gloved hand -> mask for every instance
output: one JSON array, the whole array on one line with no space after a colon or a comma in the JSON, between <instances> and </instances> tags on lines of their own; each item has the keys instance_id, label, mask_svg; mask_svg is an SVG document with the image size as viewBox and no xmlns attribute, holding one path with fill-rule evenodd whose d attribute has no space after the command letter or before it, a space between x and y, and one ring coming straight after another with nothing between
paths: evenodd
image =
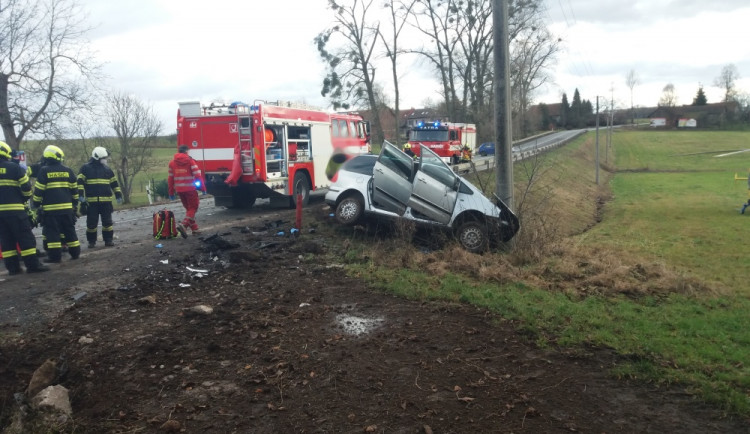
<instances>
[{"instance_id":1,"label":"gloved hand","mask_svg":"<svg viewBox=\"0 0 750 434\"><path fill-rule=\"evenodd\" d=\"M43 221L44 213L41 207L37 208L36 209L36 213L35 211L36 217L36 222L41 225L43 225Z\"/></svg>"},{"instance_id":2,"label":"gloved hand","mask_svg":"<svg viewBox=\"0 0 750 434\"><path fill-rule=\"evenodd\" d=\"M118 205L122 205L124 201L122 197L118 197L117 196L116 201Z\"/></svg>"},{"instance_id":3,"label":"gloved hand","mask_svg":"<svg viewBox=\"0 0 750 434\"><path fill-rule=\"evenodd\" d=\"M169 200L173 201L177 199L176 198L174 195L170 195L169 198Z\"/></svg>"},{"instance_id":4,"label":"gloved hand","mask_svg":"<svg viewBox=\"0 0 750 434\"><path fill-rule=\"evenodd\" d=\"M82 196L79 196L79 199L78 199L80 203L86 203L86 197Z\"/></svg>"},{"instance_id":5,"label":"gloved hand","mask_svg":"<svg viewBox=\"0 0 750 434\"><path fill-rule=\"evenodd\" d=\"M200 191L202 192L202 195L206 195L208 193L204 190Z\"/></svg>"}]
</instances>

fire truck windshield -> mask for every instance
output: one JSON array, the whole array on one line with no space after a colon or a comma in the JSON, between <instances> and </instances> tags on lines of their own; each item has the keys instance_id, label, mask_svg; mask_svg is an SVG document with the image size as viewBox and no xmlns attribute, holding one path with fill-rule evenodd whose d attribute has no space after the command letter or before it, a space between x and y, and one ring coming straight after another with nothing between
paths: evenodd
<instances>
[{"instance_id":1,"label":"fire truck windshield","mask_svg":"<svg viewBox=\"0 0 750 434\"><path fill-rule=\"evenodd\" d=\"M448 141L449 139L448 130L412 130L410 136L410 141L430 142L431 141Z\"/></svg>"}]
</instances>

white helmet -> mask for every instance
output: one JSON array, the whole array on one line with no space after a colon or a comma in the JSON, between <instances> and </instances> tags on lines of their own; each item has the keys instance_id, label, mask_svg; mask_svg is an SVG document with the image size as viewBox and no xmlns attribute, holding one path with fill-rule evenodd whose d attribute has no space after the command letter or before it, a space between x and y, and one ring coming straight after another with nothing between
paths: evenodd
<instances>
[{"instance_id":1,"label":"white helmet","mask_svg":"<svg viewBox=\"0 0 750 434\"><path fill-rule=\"evenodd\" d=\"M96 160L99 160L103 158L107 158L108 154L107 150L103 147L98 146L93 149L92 154L92 158Z\"/></svg>"}]
</instances>

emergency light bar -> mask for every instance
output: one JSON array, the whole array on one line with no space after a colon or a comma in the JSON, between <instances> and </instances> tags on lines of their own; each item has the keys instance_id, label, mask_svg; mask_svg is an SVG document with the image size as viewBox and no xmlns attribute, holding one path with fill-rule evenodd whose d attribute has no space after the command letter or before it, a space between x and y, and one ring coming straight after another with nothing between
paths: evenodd
<instances>
[{"instance_id":1,"label":"emergency light bar","mask_svg":"<svg viewBox=\"0 0 750 434\"><path fill-rule=\"evenodd\" d=\"M441 125L440 121L437 121L427 124L426 125L424 121L419 121L416 125L417 128L424 129L439 129Z\"/></svg>"}]
</instances>

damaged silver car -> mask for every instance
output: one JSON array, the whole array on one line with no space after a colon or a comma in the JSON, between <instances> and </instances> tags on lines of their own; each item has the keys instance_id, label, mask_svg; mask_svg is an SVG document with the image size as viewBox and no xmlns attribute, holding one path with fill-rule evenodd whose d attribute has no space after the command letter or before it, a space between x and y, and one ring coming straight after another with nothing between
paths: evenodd
<instances>
[{"instance_id":1,"label":"damaged silver car","mask_svg":"<svg viewBox=\"0 0 750 434\"><path fill-rule=\"evenodd\" d=\"M437 154L421 144L419 157L415 160L386 140L379 155L359 155L344 163L325 197L326 203L333 208L336 220L343 225L354 225L367 218L406 219L415 223L449 230L453 233L462 247L471 252L482 252L498 242L506 242L513 238L519 229L519 221L515 214L496 195L494 202L487 198L479 189L457 174Z\"/></svg>"}]
</instances>

